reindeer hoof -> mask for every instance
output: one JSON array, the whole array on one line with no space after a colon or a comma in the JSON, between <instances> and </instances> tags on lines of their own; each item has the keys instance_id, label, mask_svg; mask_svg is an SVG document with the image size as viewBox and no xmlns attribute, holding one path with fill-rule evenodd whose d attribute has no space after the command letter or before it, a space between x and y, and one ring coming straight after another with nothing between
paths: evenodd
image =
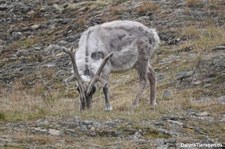
<instances>
[{"instance_id":1,"label":"reindeer hoof","mask_svg":"<svg viewBox=\"0 0 225 149\"><path fill-rule=\"evenodd\" d=\"M157 106L157 105L156 101L152 102L149 104L154 108L158 107Z\"/></svg>"},{"instance_id":2,"label":"reindeer hoof","mask_svg":"<svg viewBox=\"0 0 225 149\"><path fill-rule=\"evenodd\" d=\"M107 111L112 111L112 109L113 109L111 105L106 105L104 110Z\"/></svg>"}]
</instances>

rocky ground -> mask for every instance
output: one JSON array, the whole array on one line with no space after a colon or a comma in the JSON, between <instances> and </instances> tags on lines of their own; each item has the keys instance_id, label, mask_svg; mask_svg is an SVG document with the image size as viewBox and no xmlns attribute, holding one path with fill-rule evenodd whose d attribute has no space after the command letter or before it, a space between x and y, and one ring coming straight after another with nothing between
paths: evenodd
<instances>
[{"instance_id":1,"label":"rocky ground","mask_svg":"<svg viewBox=\"0 0 225 149\"><path fill-rule=\"evenodd\" d=\"M225 2L221 0L155 0L151 1L117 0L108 1L104 0L52 0L48 1L42 0L0 0L0 148L154 148L159 147L166 148L170 147L174 148L179 147L182 143L225 144L225 30ZM161 41L160 48L156 51L152 60L158 79L158 92L157 97L159 105L154 111L145 103L148 98L148 91L146 92L138 109L134 110L130 107L137 84L137 75L133 70L120 74L113 74L110 79L111 85L111 101L114 108L113 112L103 112L102 94L99 90L95 98L92 109L81 113L78 109L79 105L78 95L73 86L65 87L61 81L70 75L71 64L67 55L62 52L61 47L76 47L81 33L90 26L118 19L135 20L141 22L147 26L157 28Z\"/></svg>"}]
</instances>

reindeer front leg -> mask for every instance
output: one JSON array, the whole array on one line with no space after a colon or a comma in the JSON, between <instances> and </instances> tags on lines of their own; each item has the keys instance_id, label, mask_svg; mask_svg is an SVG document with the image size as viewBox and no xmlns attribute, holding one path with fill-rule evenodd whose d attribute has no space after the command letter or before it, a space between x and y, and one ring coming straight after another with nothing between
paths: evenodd
<instances>
[{"instance_id":1,"label":"reindeer front leg","mask_svg":"<svg viewBox=\"0 0 225 149\"><path fill-rule=\"evenodd\" d=\"M108 83L106 83L103 88L103 93L105 97L105 111L111 111L112 110L112 106L110 105L109 98L110 98L109 95L109 90Z\"/></svg>"},{"instance_id":2,"label":"reindeer front leg","mask_svg":"<svg viewBox=\"0 0 225 149\"><path fill-rule=\"evenodd\" d=\"M105 106L104 110L107 111L112 111L112 106L110 105L109 98L110 100L109 91L108 79L107 75L103 75L101 79L100 77L99 80L103 85L103 92L105 100Z\"/></svg>"},{"instance_id":3,"label":"reindeer front leg","mask_svg":"<svg viewBox=\"0 0 225 149\"><path fill-rule=\"evenodd\" d=\"M109 100L110 98L109 93L108 78L107 76L104 76L100 77L95 78L103 84L103 92L105 100L105 111L112 111L112 106L110 104Z\"/></svg>"}]
</instances>

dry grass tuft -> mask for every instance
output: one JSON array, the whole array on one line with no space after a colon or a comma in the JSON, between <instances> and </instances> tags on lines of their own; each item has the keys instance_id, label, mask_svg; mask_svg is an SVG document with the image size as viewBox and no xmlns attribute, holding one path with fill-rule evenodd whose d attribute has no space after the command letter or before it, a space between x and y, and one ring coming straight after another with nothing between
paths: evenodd
<instances>
[{"instance_id":1,"label":"dry grass tuft","mask_svg":"<svg viewBox=\"0 0 225 149\"><path fill-rule=\"evenodd\" d=\"M187 6L190 7L197 7L201 5L202 5L203 1L201 0L185 0Z\"/></svg>"},{"instance_id":2,"label":"dry grass tuft","mask_svg":"<svg viewBox=\"0 0 225 149\"><path fill-rule=\"evenodd\" d=\"M109 10L112 15L119 15L128 10L123 6L121 5L117 5L115 6L110 6Z\"/></svg>"},{"instance_id":3,"label":"dry grass tuft","mask_svg":"<svg viewBox=\"0 0 225 149\"><path fill-rule=\"evenodd\" d=\"M199 37L199 29L195 26L188 26L184 28L183 27L181 34L181 36L185 36L189 38L190 39L200 38Z\"/></svg>"},{"instance_id":4,"label":"dry grass tuft","mask_svg":"<svg viewBox=\"0 0 225 149\"><path fill-rule=\"evenodd\" d=\"M189 40L188 41L180 45L180 48L185 47L192 47L196 50L199 51L208 51L214 47L218 46L219 45L223 45L225 42L225 29L221 27L218 27L214 25L207 25L206 27L202 28L195 26L185 27L181 32L181 36L185 37Z\"/></svg>"},{"instance_id":5,"label":"dry grass tuft","mask_svg":"<svg viewBox=\"0 0 225 149\"><path fill-rule=\"evenodd\" d=\"M155 11L161 7L156 3L154 2L143 2L141 5L136 8L136 12L140 14L146 13L150 11L150 12Z\"/></svg>"}]
</instances>

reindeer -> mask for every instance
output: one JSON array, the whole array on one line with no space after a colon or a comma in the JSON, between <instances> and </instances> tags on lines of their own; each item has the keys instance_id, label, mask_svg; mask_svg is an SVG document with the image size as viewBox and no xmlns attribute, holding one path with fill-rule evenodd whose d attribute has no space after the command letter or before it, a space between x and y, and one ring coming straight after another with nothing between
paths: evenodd
<instances>
[{"instance_id":1,"label":"reindeer","mask_svg":"<svg viewBox=\"0 0 225 149\"><path fill-rule=\"evenodd\" d=\"M150 64L150 59L153 52L158 46L160 42L160 40L155 29L150 29L142 24L138 22L132 21L114 21L105 23L91 27L81 35L79 42L79 48L74 52L72 47L71 50L64 48L64 52L68 53L72 61L73 69L73 75L68 78L64 80L66 84L75 79L78 84L78 91L80 95L81 106L80 107L81 110L88 109L91 107L92 97L96 90L96 82L99 82L103 84L103 92L105 99L105 110L112 110L109 100L109 83L108 85L109 74L112 72L119 72L128 70L132 68L136 68L139 78L139 88L136 96L133 102L134 107L138 106L142 94L145 88L146 88L147 80L150 82L150 105L156 106L156 86L157 82L155 72Z\"/></svg>"}]
</instances>

